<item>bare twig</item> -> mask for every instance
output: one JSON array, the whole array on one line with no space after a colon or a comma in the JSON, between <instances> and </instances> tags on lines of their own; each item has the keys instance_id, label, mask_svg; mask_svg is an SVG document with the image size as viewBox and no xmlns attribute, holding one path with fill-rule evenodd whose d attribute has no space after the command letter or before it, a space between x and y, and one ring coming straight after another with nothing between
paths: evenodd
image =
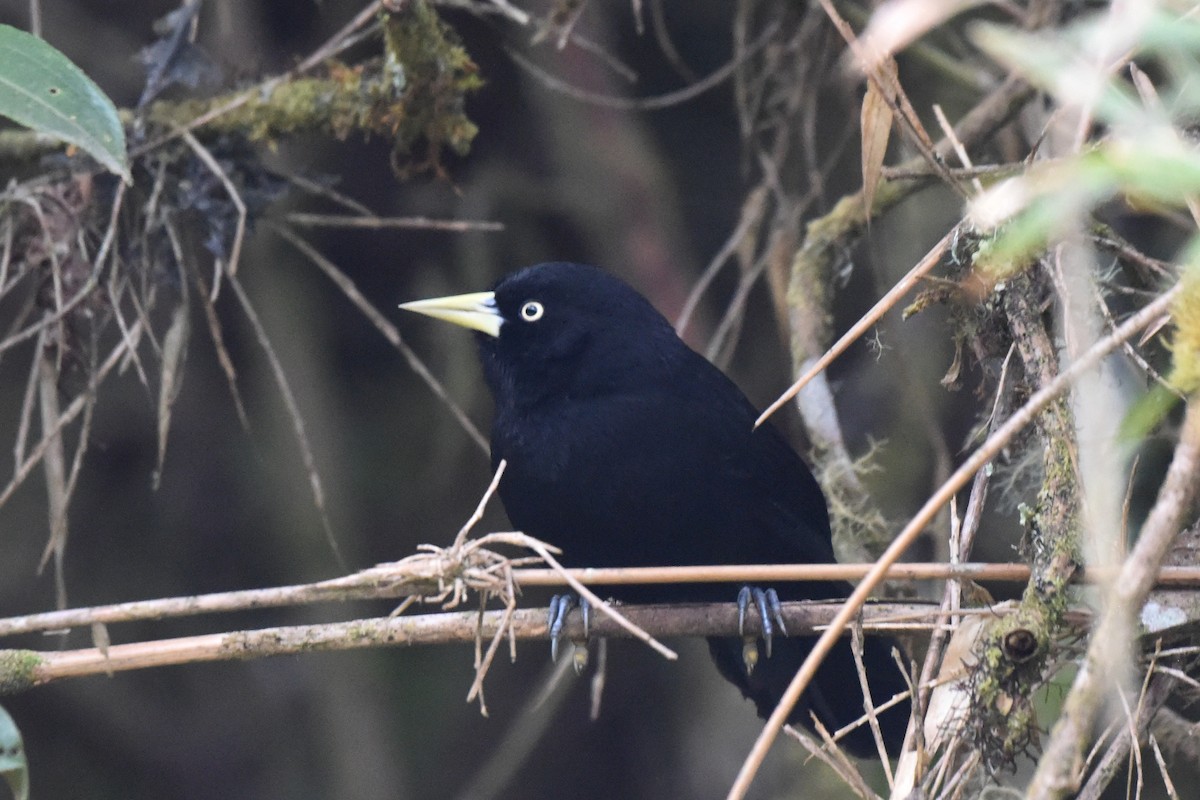
<instances>
[{"instance_id":1,"label":"bare twig","mask_svg":"<svg viewBox=\"0 0 1200 800\"><path fill-rule=\"evenodd\" d=\"M598 611L612 619L633 636L651 647L669 660L677 660L678 656L674 651L659 642L637 625L629 621L624 612L619 612L609 603L601 598L568 573L542 543L532 540L530 547L566 579L568 585L591 604L593 609Z\"/></svg>"},{"instance_id":2,"label":"bare twig","mask_svg":"<svg viewBox=\"0 0 1200 800\"><path fill-rule=\"evenodd\" d=\"M91 377L89 392L76 397L56 421L50 430L43 431L43 437L23 461L19 464L13 477L0 493L0 507L7 501L38 464L55 437L63 428L73 422L91 400L90 394L119 362L129 346L128 342L123 340L116 345L113 350ZM133 327L134 332L140 332L143 324L139 320Z\"/></svg>"},{"instance_id":3,"label":"bare twig","mask_svg":"<svg viewBox=\"0 0 1200 800\"><path fill-rule=\"evenodd\" d=\"M1147 672L1148 683L1139 701L1135 722L1118 735L1116 740L1109 743L1096 767L1091 772L1088 782L1079 793L1077 800L1098 800L1113 778L1119 771L1131 747L1139 746L1159 710L1169 698L1176 681L1168 675L1152 676L1152 669Z\"/></svg>"},{"instance_id":4,"label":"bare twig","mask_svg":"<svg viewBox=\"0 0 1200 800\"><path fill-rule=\"evenodd\" d=\"M490 448L487 440L463 410L449 395L441 383L402 339L398 329L365 298L351 279L313 246L286 227L271 225L272 230L295 247L325 273L401 355L409 365L443 403L475 444L487 455Z\"/></svg>"},{"instance_id":5,"label":"bare twig","mask_svg":"<svg viewBox=\"0 0 1200 800\"><path fill-rule=\"evenodd\" d=\"M474 511L459 531L456 536L452 547L457 549L463 547L470 532L473 528L482 518L487 505L497 490L500 482L507 468L507 459L501 459L494 472L493 476Z\"/></svg>"},{"instance_id":6,"label":"bare twig","mask_svg":"<svg viewBox=\"0 0 1200 800\"><path fill-rule=\"evenodd\" d=\"M365 599L389 599L434 593L444 572L434 564L417 565L407 560L378 566L349 576L316 583L149 600L47 612L0 619L0 637L38 632L144 620L157 620L218 613ZM513 581L520 587L567 585L567 576L588 585L619 585L709 582L768 584L790 581L860 580L874 569L874 563L848 564L725 565L715 566L565 569L514 568ZM1027 564L933 563L905 562L891 565L884 577L891 580L944 580L955 578L991 582L1026 583L1031 572ZM1158 578L1159 585L1180 588L1200 588L1200 566L1161 568ZM1092 571L1082 570L1074 578L1087 583L1099 578ZM428 550L416 556L430 558Z\"/></svg>"},{"instance_id":7,"label":"bare twig","mask_svg":"<svg viewBox=\"0 0 1200 800\"><path fill-rule=\"evenodd\" d=\"M926 274L937 265L953 240L956 228L948 233L902 278L795 382L761 413L755 424L756 428L800 392L808 382L835 360L896 304Z\"/></svg>"},{"instance_id":8,"label":"bare twig","mask_svg":"<svg viewBox=\"0 0 1200 800\"><path fill-rule=\"evenodd\" d=\"M818 728L822 734L822 742L818 742L812 735L802 729L789 725L784 728L785 733L797 741L812 757L816 758L830 768L852 792L864 800L876 800L877 795L871 791L857 768L836 745L834 741L822 727ZM819 720L815 723L820 726Z\"/></svg>"},{"instance_id":9,"label":"bare twig","mask_svg":"<svg viewBox=\"0 0 1200 800\"><path fill-rule=\"evenodd\" d=\"M242 287L239 279L230 273L227 277L232 289L268 360L292 425L308 477L315 507L321 520L326 540L337 564L345 571L346 565L335 537L328 516L323 487L302 416L286 372L249 297Z\"/></svg>"},{"instance_id":10,"label":"bare twig","mask_svg":"<svg viewBox=\"0 0 1200 800\"><path fill-rule=\"evenodd\" d=\"M744 61L766 46L779 28L778 23L768 26L752 45L736 58L704 78L682 89L654 97L635 99L602 94L575 87L550 74L513 49L506 47L506 52L520 66L529 72L550 90L557 91L582 102L617 110L659 110L686 102L721 84L731 76Z\"/></svg>"},{"instance_id":11,"label":"bare twig","mask_svg":"<svg viewBox=\"0 0 1200 800\"><path fill-rule=\"evenodd\" d=\"M293 212L286 215L285 220L290 224L306 227L320 227L374 230L403 229L444 231L451 232L469 232L473 231L496 232L505 230L502 222L488 221L444 219L434 219L426 217L381 217L370 215L357 216Z\"/></svg>"}]
</instances>

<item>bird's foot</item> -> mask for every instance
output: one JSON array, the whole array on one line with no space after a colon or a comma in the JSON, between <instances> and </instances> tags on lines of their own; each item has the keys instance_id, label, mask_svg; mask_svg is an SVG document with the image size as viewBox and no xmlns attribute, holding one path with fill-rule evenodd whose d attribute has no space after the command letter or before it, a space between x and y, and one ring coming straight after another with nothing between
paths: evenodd
<instances>
[{"instance_id":1,"label":"bird's foot","mask_svg":"<svg viewBox=\"0 0 1200 800\"><path fill-rule=\"evenodd\" d=\"M559 644L569 613L575 606L579 607L582 619L583 631L582 639L572 641L574 647L572 656L576 673L580 673L586 668L589 658L588 643L591 611L589 602L584 598L571 594L554 595L551 599L548 611L548 619L552 661L557 661Z\"/></svg>"},{"instance_id":2,"label":"bird's foot","mask_svg":"<svg viewBox=\"0 0 1200 800\"><path fill-rule=\"evenodd\" d=\"M745 633L745 618L752 601L759 614L762 630L761 637L765 643L766 657L771 657L773 636L777 627L781 635L787 636L780 601L776 590L745 586L738 593L739 631L743 638L743 661L747 674L752 673L759 660L758 643L758 636Z\"/></svg>"}]
</instances>

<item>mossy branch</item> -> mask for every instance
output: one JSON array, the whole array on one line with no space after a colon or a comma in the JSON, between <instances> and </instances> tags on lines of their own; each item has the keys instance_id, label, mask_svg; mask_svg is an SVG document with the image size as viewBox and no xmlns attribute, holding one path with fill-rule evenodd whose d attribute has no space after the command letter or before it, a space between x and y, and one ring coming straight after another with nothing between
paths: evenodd
<instances>
[{"instance_id":1,"label":"mossy branch","mask_svg":"<svg viewBox=\"0 0 1200 800\"><path fill-rule=\"evenodd\" d=\"M1156 502L1142 528L1137 542L1122 567L1121 574L1113 583L1109 601L1091 638L1087 654L1066 699L1026 795L1031 800L1049 800L1066 796L1078 790L1084 749L1096 717L1104 706L1103 699L1113 686L1119 666L1109 663L1107 652L1111 641L1118 640L1136 627L1137 616L1151 588L1152 578L1164 560L1200 490L1200 406L1193 397L1187 408L1176 450Z\"/></svg>"},{"instance_id":2,"label":"mossy branch","mask_svg":"<svg viewBox=\"0 0 1200 800\"><path fill-rule=\"evenodd\" d=\"M169 132L191 128L201 140L229 136L267 145L299 135L314 134L342 140L352 135L387 138L393 142L393 166L402 177L426 170L441 170L441 154L447 148L460 155L466 154L478 130L464 113L465 97L483 85L483 78L456 36L426 2L412 2L400 13L383 16L383 54L351 67L331 59L324 62L318 75L290 73L265 80L253 87L226 92L204 99L158 100L139 112L123 111L121 116L127 127L140 122ZM26 162L62 149L62 144L28 130L0 131L0 160Z\"/></svg>"}]
</instances>

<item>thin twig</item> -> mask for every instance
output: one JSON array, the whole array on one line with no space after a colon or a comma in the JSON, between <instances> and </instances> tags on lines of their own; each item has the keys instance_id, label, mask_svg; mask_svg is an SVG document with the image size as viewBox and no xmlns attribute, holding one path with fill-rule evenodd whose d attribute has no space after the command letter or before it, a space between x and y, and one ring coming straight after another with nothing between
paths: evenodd
<instances>
[{"instance_id":1,"label":"thin twig","mask_svg":"<svg viewBox=\"0 0 1200 800\"><path fill-rule=\"evenodd\" d=\"M890 310L926 274L939 263L942 256L949 247L957 230L957 226L949 232L859 320L791 386L762 413L754 424L756 428L800 392L809 381L821 372Z\"/></svg>"},{"instance_id":2,"label":"thin twig","mask_svg":"<svg viewBox=\"0 0 1200 800\"><path fill-rule=\"evenodd\" d=\"M601 598L568 573L542 543L534 543L531 548L547 563L564 577L569 585L580 597L585 599L591 604L593 609L612 619L636 638L648 645L669 660L678 660L678 654L658 641L643 629L630 621L624 613L618 611L609 603Z\"/></svg>"},{"instance_id":3,"label":"thin twig","mask_svg":"<svg viewBox=\"0 0 1200 800\"><path fill-rule=\"evenodd\" d=\"M147 600L39 613L0 619L0 637L30 633L143 620L156 620L258 609L366 599L389 599L428 594L437 587L438 572L412 569L408 562L396 562L328 581L306 584ZM581 583L592 585L624 585L711 582L770 584L792 581L860 580L875 568L873 563L829 564L732 565L689 567L594 568L560 570L533 568L512 569L513 580L518 587L566 585L568 576ZM955 578L991 582L1026 583L1030 576L1030 566L1020 563L998 564L963 563L957 564L907 562L892 565L884 576L890 580L944 580ZM1200 566L1161 568L1157 581L1162 587L1200 588ZM1108 578L1083 569L1074 578L1081 583Z\"/></svg>"},{"instance_id":4,"label":"thin twig","mask_svg":"<svg viewBox=\"0 0 1200 800\"><path fill-rule=\"evenodd\" d=\"M455 232L470 232L474 231L491 232L504 231L504 223L493 221L459 220L449 219L434 219L420 216L414 217L381 217L370 215L356 216L295 212L287 214L285 218L288 223L299 226L312 227L344 228L374 230L401 229L428 230Z\"/></svg>"},{"instance_id":5,"label":"thin twig","mask_svg":"<svg viewBox=\"0 0 1200 800\"><path fill-rule=\"evenodd\" d=\"M305 73L327 59L331 58L343 49L345 43L353 37L360 29L369 25L380 12L382 3L376 0L365 7L324 43L298 65L294 71L298 73Z\"/></svg>"},{"instance_id":6,"label":"thin twig","mask_svg":"<svg viewBox=\"0 0 1200 800\"><path fill-rule=\"evenodd\" d=\"M864 800L877 800L877 795L871 791L857 768L836 745L835 741L824 729L819 720L814 719L815 726L822 735L822 742L818 743L814 737L806 731L791 725L786 726L784 731L801 745L809 754L829 767L856 795Z\"/></svg>"},{"instance_id":7,"label":"thin twig","mask_svg":"<svg viewBox=\"0 0 1200 800\"><path fill-rule=\"evenodd\" d=\"M295 247L333 281L346 296L402 356L411 368L426 384L447 408L455 419L472 440L486 455L491 450L487 440L463 410L449 395L445 388L401 337L398 329L365 298L351 279L313 246L286 227L268 223L269 227L281 237Z\"/></svg>"},{"instance_id":8,"label":"thin twig","mask_svg":"<svg viewBox=\"0 0 1200 800\"><path fill-rule=\"evenodd\" d=\"M639 111L659 110L686 102L723 83L750 57L766 46L780 27L777 23L768 26L755 42L736 58L704 78L682 89L654 97L642 98L626 98L593 92L573 86L547 72L513 49L504 48L511 58L530 73L549 89L562 93L579 101L602 107L618 110Z\"/></svg>"},{"instance_id":9,"label":"thin twig","mask_svg":"<svg viewBox=\"0 0 1200 800\"><path fill-rule=\"evenodd\" d=\"M487 505L495 493L507 467L507 460L502 458L495 470L494 475L473 512L457 534L452 547L461 548L471 530L482 518Z\"/></svg>"},{"instance_id":10,"label":"thin twig","mask_svg":"<svg viewBox=\"0 0 1200 800\"><path fill-rule=\"evenodd\" d=\"M94 373L90 381L89 391L77 396L59 418L51 429L43 432L43 437L18 467L13 477L0 493L0 506L3 506L38 464L56 435L82 412L89 401L89 395L107 376L127 351L128 343L122 340L116 345L111 353ZM133 325L135 332L141 330L142 324L140 320Z\"/></svg>"},{"instance_id":11,"label":"thin twig","mask_svg":"<svg viewBox=\"0 0 1200 800\"><path fill-rule=\"evenodd\" d=\"M293 429L309 481L315 507L320 518L327 543L336 562L344 572L348 568L333 532L326 506L323 485L316 467L316 462L297 401L286 372L254 307L237 277L231 273L226 277L269 363Z\"/></svg>"}]
</instances>

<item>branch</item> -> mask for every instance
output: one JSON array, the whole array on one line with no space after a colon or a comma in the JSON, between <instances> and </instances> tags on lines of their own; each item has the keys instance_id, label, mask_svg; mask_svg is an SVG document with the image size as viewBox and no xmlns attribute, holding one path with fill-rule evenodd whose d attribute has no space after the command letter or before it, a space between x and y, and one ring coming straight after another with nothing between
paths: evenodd
<instances>
[{"instance_id":1,"label":"branch","mask_svg":"<svg viewBox=\"0 0 1200 800\"><path fill-rule=\"evenodd\" d=\"M544 609L466 611L361 619L317 625L288 626L158 640L65 651L0 650L0 695L12 694L61 679L189 663L237 660L319 651L337 651L378 647L470 643L497 636L503 622L510 627L503 632L521 640L548 638L547 614ZM705 635L739 636L738 607L729 603L621 607L622 614L640 628L662 637ZM865 631L927 631L946 615L932 604L892 603L866 606L861 614ZM788 631L811 634L830 622L841 607L840 602L789 602L781 605ZM593 637L632 638L638 635L608 616L595 615L588 628ZM567 622L565 635L573 641L585 640L580 614L574 611ZM751 614L746 621L747 633L758 634L758 618ZM993 615L993 609L976 609L977 613ZM1086 624L1086 614L1075 618L1079 624Z\"/></svg>"},{"instance_id":2,"label":"branch","mask_svg":"<svg viewBox=\"0 0 1200 800\"><path fill-rule=\"evenodd\" d=\"M1089 648L1026 794L1030 800L1045 800L1062 797L1078 788L1082 749L1111 684L1110 673L1119 668L1102 657L1110 642L1127 635L1136 623L1137 615L1153 583L1153 577L1182 526L1183 517L1196 497L1200 473L1200 405L1194 400L1188 405L1178 445L1156 503L1143 526L1136 544L1112 587L1110 601L1090 642Z\"/></svg>"},{"instance_id":3,"label":"branch","mask_svg":"<svg viewBox=\"0 0 1200 800\"><path fill-rule=\"evenodd\" d=\"M0 637L135 621L151 621L219 613L373 599L395 600L413 596L425 597L439 592L454 578L452 572L443 573L438 563L404 560L340 578L317 583L137 601L0 618ZM849 564L803 564L563 569L524 568L511 570L514 583L518 588L567 586L567 575L587 585L613 586L699 582L767 584L802 581L859 581L873 569L874 563ZM1030 567L1020 563L964 563L956 564L910 562L891 565L885 578L910 581L963 579L994 583L1024 583L1030 579ZM1163 566L1156 579L1159 587L1200 588L1200 566ZM1074 578L1079 583L1094 583L1110 579L1112 575L1101 569L1081 569ZM421 553L416 558L433 556Z\"/></svg>"}]
</instances>

